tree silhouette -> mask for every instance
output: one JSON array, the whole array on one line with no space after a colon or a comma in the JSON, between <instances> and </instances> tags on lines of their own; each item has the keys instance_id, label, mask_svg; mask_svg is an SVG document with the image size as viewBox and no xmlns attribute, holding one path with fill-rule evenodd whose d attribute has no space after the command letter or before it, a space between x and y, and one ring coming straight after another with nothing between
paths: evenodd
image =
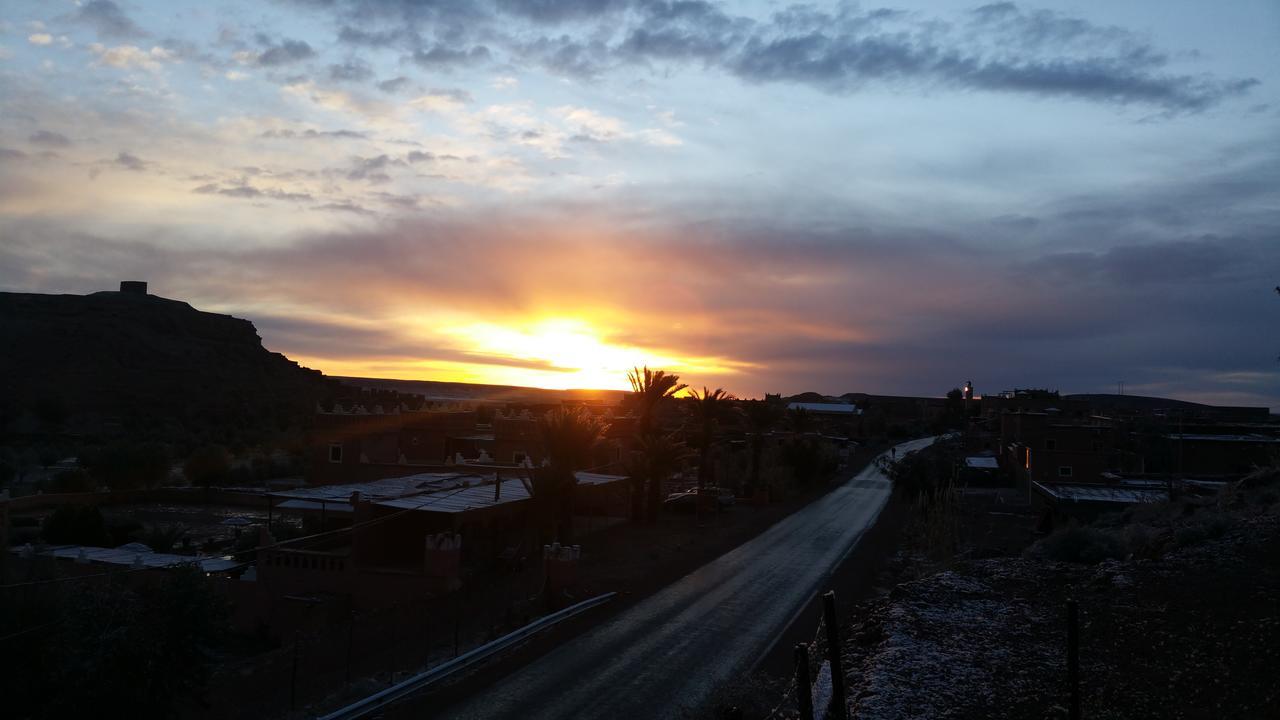
<instances>
[{"instance_id":1,"label":"tree silhouette","mask_svg":"<svg viewBox=\"0 0 1280 720\"><path fill-rule=\"evenodd\" d=\"M633 456L629 470L633 477L643 478L650 486L658 488L680 468L691 453L688 447L674 434L652 433L637 440L637 451ZM654 523L662 503L649 502L646 520Z\"/></svg>"},{"instance_id":2,"label":"tree silhouette","mask_svg":"<svg viewBox=\"0 0 1280 720\"><path fill-rule=\"evenodd\" d=\"M751 458L750 477L747 490L749 496L760 486L761 463L766 436L774 429L782 417L783 409L780 403L766 399L747 401L742 406Z\"/></svg>"},{"instance_id":3,"label":"tree silhouette","mask_svg":"<svg viewBox=\"0 0 1280 720\"><path fill-rule=\"evenodd\" d=\"M635 368L628 373L628 379L632 387L631 401L637 406L639 418L638 425L638 435L646 435L651 431L656 413L661 404L688 387L686 383L679 383L679 375L669 374L662 370L650 370L646 365L643 369Z\"/></svg>"},{"instance_id":4,"label":"tree silhouette","mask_svg":"<svg viewBox=\"0 0 1280 720\"><path fill-rule=\"evenodd\" d=\"M803 407L797 407L788 410L787 415L787 422L790 429L796 433L804 433L810 431L813 425L813 419L809 412Z\"/></svg>"},{"instance_id":5,"label":"tree silhouette","mask_svg":"<svg viewBox=\"0 0 1280 720\"><path fill-rule=\"evenodd\" d=\"M646 365L643 369L635 368L627 374L633 392L628 400L636 407L638 415L636 438L638 447L644 445L645 441L655 430L656 416L661 406L681 391L687 388L686 384L679 382L679 376L660 370L651 370ZM647 493L650 508L648 516L655 523L661 502L661 483L650 481L646 484L646 478L640 477L632 480L632 519L639 520L642 516L642 500Z\"/></svg>"},{"instance_id":6,"label":"tree silhouette","mask_svg":"<svg viewBox=\"0 0 1280 720\"><path fill-rule=\"evenodd\" d=\"M713 391L704 386L700 395L697 390L691 391L693 420L699 425L699 446L700 456L698 478L698 487L700 491L707 486L712 476L711 451L719 421L730 412L733 396L719 387Z\"/></svg>"},{"instance_id":7,"label":"tree silhouette","mask_svg":"<svg viewBox=\"0 0 1280 720\"><path fill-rule=\"evenodd\" d=\"M600 420L581 407L559 407L545 414L538 420L538 430L548 463L534 470L531 485L535 516L544 541L548 535L562 543L571 541L572 500L577 481L574 472L589 465L592 451L603 435L605 428Z\"/></svg>"}]
</instances>

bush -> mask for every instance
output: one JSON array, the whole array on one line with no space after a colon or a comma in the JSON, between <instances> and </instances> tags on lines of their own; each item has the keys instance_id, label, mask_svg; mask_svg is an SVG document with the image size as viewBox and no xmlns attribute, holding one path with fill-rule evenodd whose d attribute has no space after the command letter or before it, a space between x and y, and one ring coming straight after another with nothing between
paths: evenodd
<instances>
[{"instance_id":1,"label":"bush","mask_svg":"<svg viewBox=\"0 0 1280 720\"><path fill-rule=\"evenodd\" d=\"M6 670L6 718L64 718L81 716L167 718L190 715L202 703L213 664L226 639L228 610L223 600L211 588L197 566L183 566L166 571L157 583L76 583L44 597L40 608L51 628L11 640L6 647L7 656L22 659Z\"/></svg>"},{"instance_id":2,"label":"bush","mask_svg":"<svg viewBox=\"0 0 1280 720\"><path fill-rule=\"evenodd\" d=\"M56 509L45 521L43 528L43 535L46 542L57 545L77 545L100 546L109 544L110 540L101 514L95 506L87 505L65 505Z\"/></svg>"},{"instance_id":3,"label":"bush","mask_svg":"<svg viewBox=\"0 0 1280 720\"><path fill-rule=\"evenodd\" d=\"M114 490L129 490L159 486L168 478L170 458L167 449L162 445L155 443L126 443L85 450L81 455L80 462L96 479Z\"/></svg>"},{"instance_id":4,"label":"bush","mask_svg":"<svg viewBox=\"0 0 1280 720\"><path fill-rule=\"evenodd\" d=\"M90 475L82 469L77 468L61 471L53 475L50 488L53 493L60 493L93 492L96 488L96 484Z\"/></svg>"},{"instance_id":5,"label":"bush","mask_svg":"<svg viewBox=\"0 0 1280 720\"><path fill-rule=\"evenodd\" d=\"M184 465L184 475L190 484L206 488L226 482L231 477L231 467L229 455L225 449L216 445L207 445L196 450L187 460Z\"/></svg>"},{"instance_id":6,"label":"bush","mask_svg":"<svg viewBox=\"0 0 1280 720\"><path fill-rule=\"evenodd\" d=\"M147 527L145 531L140 534L139 540L158 553L168 553L187 536L187 528L181 524L171 525L162 525L154 524Z\"/></svg>"},{"instance_id":7,"label":"bush","mask_svg":"<svg viewBox=\"0 0 1280 720\"><path fill-rule=\"evenodd\" d=\"M1202 513L1199 517L1174 531L1174 544L1179 548L1200 543L1204 541L1221 537L1231 525L1230 518L1220 513Z\"/></svg>"},{"instance_id":8,"label":"bush","mask_svg":"<svg viewBox=\"0 0 1280 720\"><path fill-rule=\"evenodd\" d=\"M1037 542L1027 550L1026 555L1032 558L1087 564L1096 564L1107 559L1121 559L1127 555L1125 543L1112 534L1090 527L1077 527L1073 526L1055 533Z\"/></svg>"}]
</instances>

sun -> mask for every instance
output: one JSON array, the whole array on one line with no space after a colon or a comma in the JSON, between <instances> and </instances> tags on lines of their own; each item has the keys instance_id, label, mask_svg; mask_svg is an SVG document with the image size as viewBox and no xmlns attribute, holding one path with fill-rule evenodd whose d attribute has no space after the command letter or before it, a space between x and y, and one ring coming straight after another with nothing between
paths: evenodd
<instances>
[{"instance_id":1,"label":"sun","mask_svg":"<svg viewBox=\"0 0 1280 720\"><path fill-rule=\"evenodd\" d=\"M475 323L447 329L445 333L457 339L459 346L476 355L477 363L488 361L494 365L493 372L507 377L520 376L526 380L516 383L558 388L627 389L626 371L636 366L681 367L688 362L671 354L606 341L590 323L580 319L550 318L515 327L488 323Z\"/></svg>"}]
</instances>

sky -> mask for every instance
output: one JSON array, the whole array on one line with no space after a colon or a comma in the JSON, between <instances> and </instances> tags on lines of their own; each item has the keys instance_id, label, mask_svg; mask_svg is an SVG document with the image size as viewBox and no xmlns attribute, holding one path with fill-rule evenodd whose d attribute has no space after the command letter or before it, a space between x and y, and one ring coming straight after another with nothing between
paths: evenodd
<instances>
[{"instance_id":1,"label":"sky","mask_svg":"<svg viewBox=\"0 0 1280 720\"><path fill-rule=\"evenodd\" d=\"M971 379L979 395L1016 387L1139 394L1280 409L1280 51L1280 6L1272 0L1038 3L902 2L815 4L641 0L262 0L239 2L8 0L0 6L0 290L75 294L115 288L120 279L149 280L152 293L253 320L267 347L329 374L564 387L625 388L627 367L647 364L744 397L805 391L939 395Z\"/></svg>"}]
</instances>

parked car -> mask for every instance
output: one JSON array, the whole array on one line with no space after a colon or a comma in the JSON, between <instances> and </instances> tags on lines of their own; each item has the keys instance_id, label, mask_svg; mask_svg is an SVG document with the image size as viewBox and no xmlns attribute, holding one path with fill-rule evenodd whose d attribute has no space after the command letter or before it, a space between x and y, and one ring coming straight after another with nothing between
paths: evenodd
<instances>
[{"instance_id":1,"label":"parked car","mask_svg":"<svg viewBox=\"0 0 1280 720\"><path fill-rule=\"evenodd\" d=\"M699 490L695 489L672 493L664 500L664 508L673 512L684 512L691 513L695 511L699 496ZM736 498L733 492L725 488L715 487L707 487L702 490L704 498L704 506L713 502L722 509L736 504Z\"/></svg>"}]
</instances>

